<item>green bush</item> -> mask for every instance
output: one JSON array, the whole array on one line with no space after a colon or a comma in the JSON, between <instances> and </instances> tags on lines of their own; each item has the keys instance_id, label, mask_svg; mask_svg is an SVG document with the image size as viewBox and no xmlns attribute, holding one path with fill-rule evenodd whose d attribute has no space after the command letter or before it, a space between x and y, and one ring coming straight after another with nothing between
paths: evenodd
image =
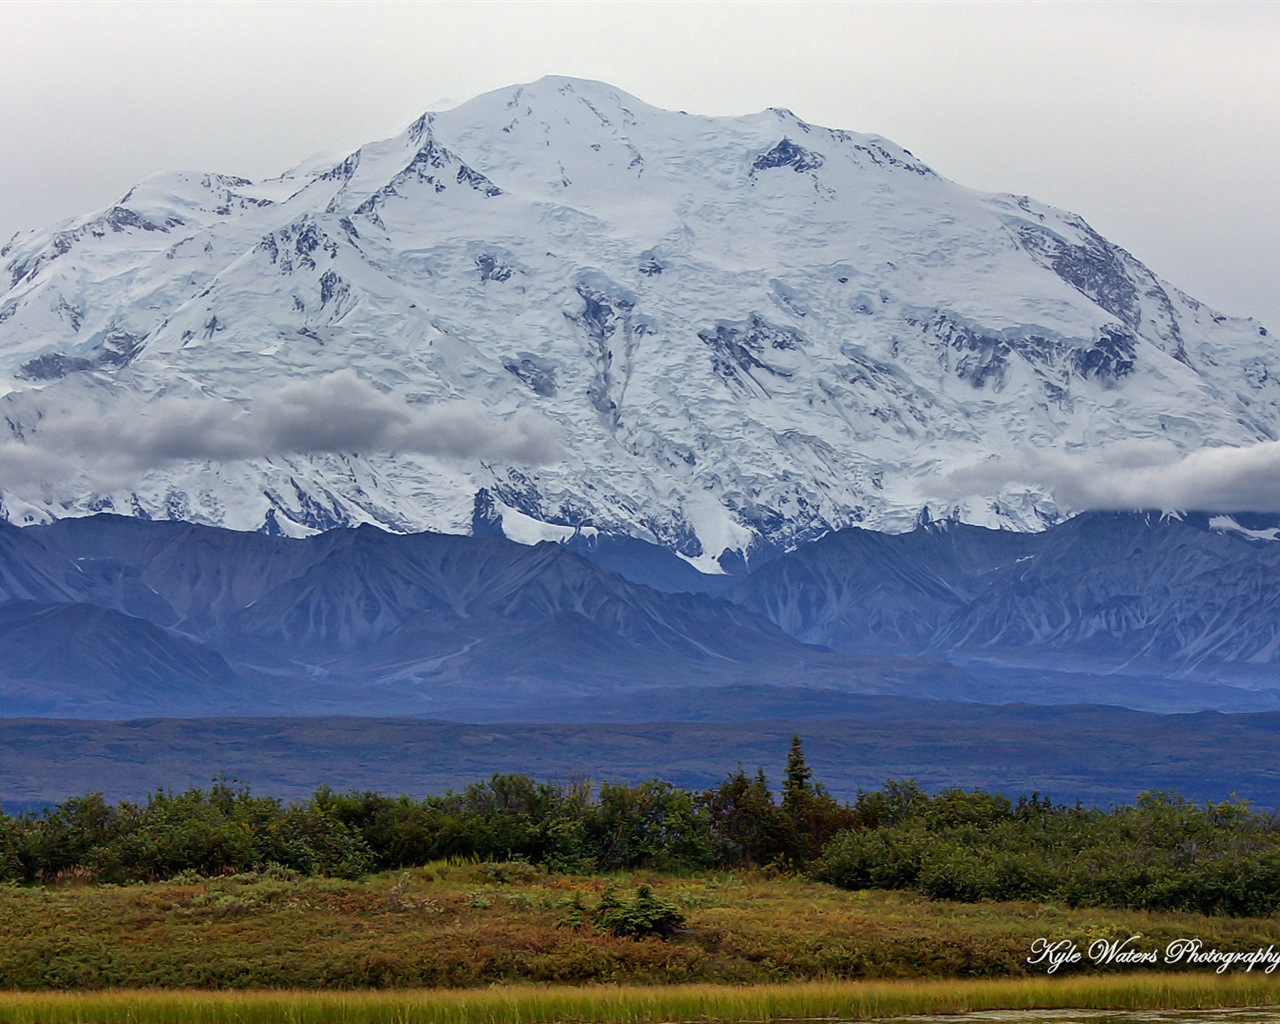
<instances>
[{"instance_id":1,"label":"green bush","mask_svg":"<svg viewBox=\"0 0 1280 1024\"><path fill-rule=\"evenodd\" d=\"M814 877L848 889L913 889L931 898L957 900L1049 900L1074 906L1193 911L1244 916L1268 915L1280 909L1280 838L1266 819L1241 802L1198 805L1170 793L1144 793L1133 806L1100 810L1052 805L1036 796L1013 804L998 795L952 790L930 797L917 790L899 788L885 794L861 794L855 806L864 825L838 834L810 869Z\"/></svg>"},{"instance_id":2,"label":"green bush","mask_svg":"<svg viewBox=\"0 0 1280 1024\"><path fill-rule=\"evenodd\" d=\"M587 841L595 851L596 867L603 871L628 870L639 868L662 870L696 869L712 866L710 817L705 808L697 805L689 792L657 779L636 785L603 783L600 788L598 804L587 819Z\"/></svg>"},{"instance_id":3,"label":"green bush","mask_svg":"<svg viewBox=\"0 0 1280 1024\"><path fill-rule=\"evenodd\" d=\"M1101 809L1053 804L1036 794L1012 802L1000 794L952 789L931 796L913 782L891 782L842 806L814 780L794 737L779 802L761 771L750 777L740 768L713 789L697 794L657 779L637 784L551 785L523 775L496 775L459 792L416 799L365 792L338 795L323 787L309 800L290 806L223 779L181 793L157 792L141 804L107 802L99 793L70 799L38 816L0 817L0 883L124 882L240 874L267 868L294 874L355 878L371 871L463 858L480 885L528 884L539 870L688 871L744 865L807 871L815 878L848 889L904 889L950 900L1046 900L1073 906L1195 911L1212 914L1262 916L1280 911L1280 830L1242 801L1197 804L1167 792L1143 793L1133 805ZM613 891L591 913L597 925L622 934L667 934L678 925L678 912L645 889L624 900Z\"/></svg>"},{"instance_id":4,"label":"green bush","mask_svg":"<svg viewBox=\"0 0 1280 1024\"><path fill-rule=\"evenodd\" d=\"M665 939L675 934L684 924L685 916L676 905L660 899L648 884L641 884L629 899L621 899L612 888L605 892L593 915L596 926L617 936L639 938L654 936Z\"/></svg>"},{"instance_id":5,"label":"green bush","mask_svg":"<svg viewBox=\"0 0 1280 1024\"><path fill-rule=\"evenodd\" d=\"M855 829L838 834L828 845L810 871L811 877L848 889L913 889L919 880L928 840L921 831L905 828Z\"/></svg>"}]
</instances>

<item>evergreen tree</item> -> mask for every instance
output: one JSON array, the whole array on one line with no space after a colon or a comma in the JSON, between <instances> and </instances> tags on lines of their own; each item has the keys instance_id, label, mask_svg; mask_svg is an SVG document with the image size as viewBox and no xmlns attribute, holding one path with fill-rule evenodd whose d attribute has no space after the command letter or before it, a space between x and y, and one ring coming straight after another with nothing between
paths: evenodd
<instances>
[{"instance_id":1,"label":"evergreen tree","mask_svg":"<svg viewBox=\"0 0 1280 1024\"><path fill-rule=\"evenodd\" d=\"M782 808L788 831L787 857L795 867L801 867L809 858L809 825L814 795L812 772L805 760L800 736L793 734L783 781Z\"/></svg>"},{"instance_id":2,"label":"evergreen tree","mask_svg":"<svg viewBox=\"0 0 1280 1024\"><path fill-rule=\"evenodd\" d=\"M716 788L705 792L699 800L710 815L713 846L713 857L718 866L727 867L742 865L764 866L789 853L790 830L784 814L775 802L762 768L758 769L754 777L748 777L740 765Z\"/></svg>"},{"instance_id":3,"label":"evergreen tree","mask_svg":"<svg viewBox=\"0 0 1280 1024\"><path fill-rule=\"evenodd\" d=\"M820 855L824 846L838 832L855 824L857 820L850 809L839 804L820 783L814 783L812 769L807 765L799 735L793 735L789 752L783 786L782 812L789 831L788 858L795 867L803 867Z\"/></svg>"},{"instance_id":4,"label":"evergreen tree","mask_svg":"<svg viewBox=\"0 0 1280 1024\"><path fill-rule=\"evenodd\" d=\"M814 795L813 773L807 764L803 752L801 738L797 735L793 735L787 761L783 786L783 809L795 820L803 819L812 803Z\"/></svg>"}]
</instances>

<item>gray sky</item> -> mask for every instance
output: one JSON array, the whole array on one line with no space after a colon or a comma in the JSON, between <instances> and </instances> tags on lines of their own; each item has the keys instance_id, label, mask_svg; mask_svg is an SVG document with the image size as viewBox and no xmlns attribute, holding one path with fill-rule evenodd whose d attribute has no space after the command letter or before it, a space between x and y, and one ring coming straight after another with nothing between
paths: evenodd
<instances>
[{"instance_id":1,"label":"gray sky","mask_svg":"<svg viewBox=\"0 0 1280 1024\"><path fill-rule=\"evenodd\" d=\"M342 151L395 132L441 98L460 98L551 73L605 80L657 106L732 115L782 105L814 123L886 135L962 185L1025 194L1075 211L1176 285L1225 312L1255 316L1280 332L1280 60L1280 3L818 3L660 2L386 3L0 3L0 238L109 204L138 180L161 169L201 169L258 177L275 174L317 152Z\"/></svg>"}]
</instances>

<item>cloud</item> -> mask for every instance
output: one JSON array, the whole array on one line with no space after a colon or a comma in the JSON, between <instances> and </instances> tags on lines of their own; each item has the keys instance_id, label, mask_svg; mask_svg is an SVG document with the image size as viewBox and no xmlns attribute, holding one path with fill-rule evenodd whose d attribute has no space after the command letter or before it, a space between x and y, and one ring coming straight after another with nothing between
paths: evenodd
<instances>
[{"instance_id":1,"label":"cloud","mask_svg":"<svg viewBox=\"0 0 1280 1024\"><path fill-rule=\"evenodd\" d=\"M993 460L954 471L943 476L944 484L955 493L996 493L1009 487L1032 487L1046 490L1062 508L1108 510L1152 509L1215 512L1280 512L1280 442L1261 442L1250 446L1203 448L1181 455L1171 443L1138 441L1122 443L1089 455L1024 450L1006 459Z\"/></svg>"},{"instance_id":2,"label":"cloud","mask_svg":"<svg viewBox=\"0 0 1280 1024\"><path fill-rule=\"evenodd\" d=\"M459 401L423 407L379 391L348 369L326 377L286 384L268 400L259 400L247 408L215 399L166 397L147 402L120 400L102 410L70 405L42 409L36 429L0 445L0 487L66 479L87 471L96 479L121 482L153 469L190 461L232 461L276 456L333 453L411 453L458 459L481 458L533 466L554 461L563 455L554 425L528 409L501 420L474 401Z\"/></svg>"}]
</instances>

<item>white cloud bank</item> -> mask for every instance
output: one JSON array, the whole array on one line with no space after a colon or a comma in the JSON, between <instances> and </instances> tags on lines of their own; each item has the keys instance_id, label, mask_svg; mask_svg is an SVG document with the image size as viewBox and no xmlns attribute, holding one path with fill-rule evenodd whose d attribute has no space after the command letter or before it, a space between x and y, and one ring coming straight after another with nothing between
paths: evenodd
<instances>
[{"instance_id":1,"label":"white cloud bank","mask_svg":"<svg viewBox=\"0 0 1280 1024\"><path fill-rule=\"evenodd\" d=\"M1250 446L1203 448L1183 455L1169 443L1136 441L1116 445L1093 454L1070 454L1025 449L1010 457L952 471L942 478L946 486L956 492L987 494L1018 486L1043 488L1064 508L1107 510L1153 509L1216 512L1280 512L1280 441L1261 442Z\"/></svg>"},{"instance_id":2,"label":"white cloud bank","mask_svg":"<svg viewBox=\"0 0 1280 1024\"><path fill-rule=\"evenodd\" d=\"M277 456L331 453L412 453L459 459L480 458L534 466L558 460L562 453L554 425L536 413L523 409L501 420L473 401L457 401L422 408L381 392L347 369L323 378L286 384L273 396L245 408L215 399L167 397L148 402L120 401L103 410L69 405L44 409L38 426L24 437L0 442L0 488L69 480L86 472L95 480L118 484L133 480L146 471L189 461L232 461Z\"/></svg>"}]
</instances>

